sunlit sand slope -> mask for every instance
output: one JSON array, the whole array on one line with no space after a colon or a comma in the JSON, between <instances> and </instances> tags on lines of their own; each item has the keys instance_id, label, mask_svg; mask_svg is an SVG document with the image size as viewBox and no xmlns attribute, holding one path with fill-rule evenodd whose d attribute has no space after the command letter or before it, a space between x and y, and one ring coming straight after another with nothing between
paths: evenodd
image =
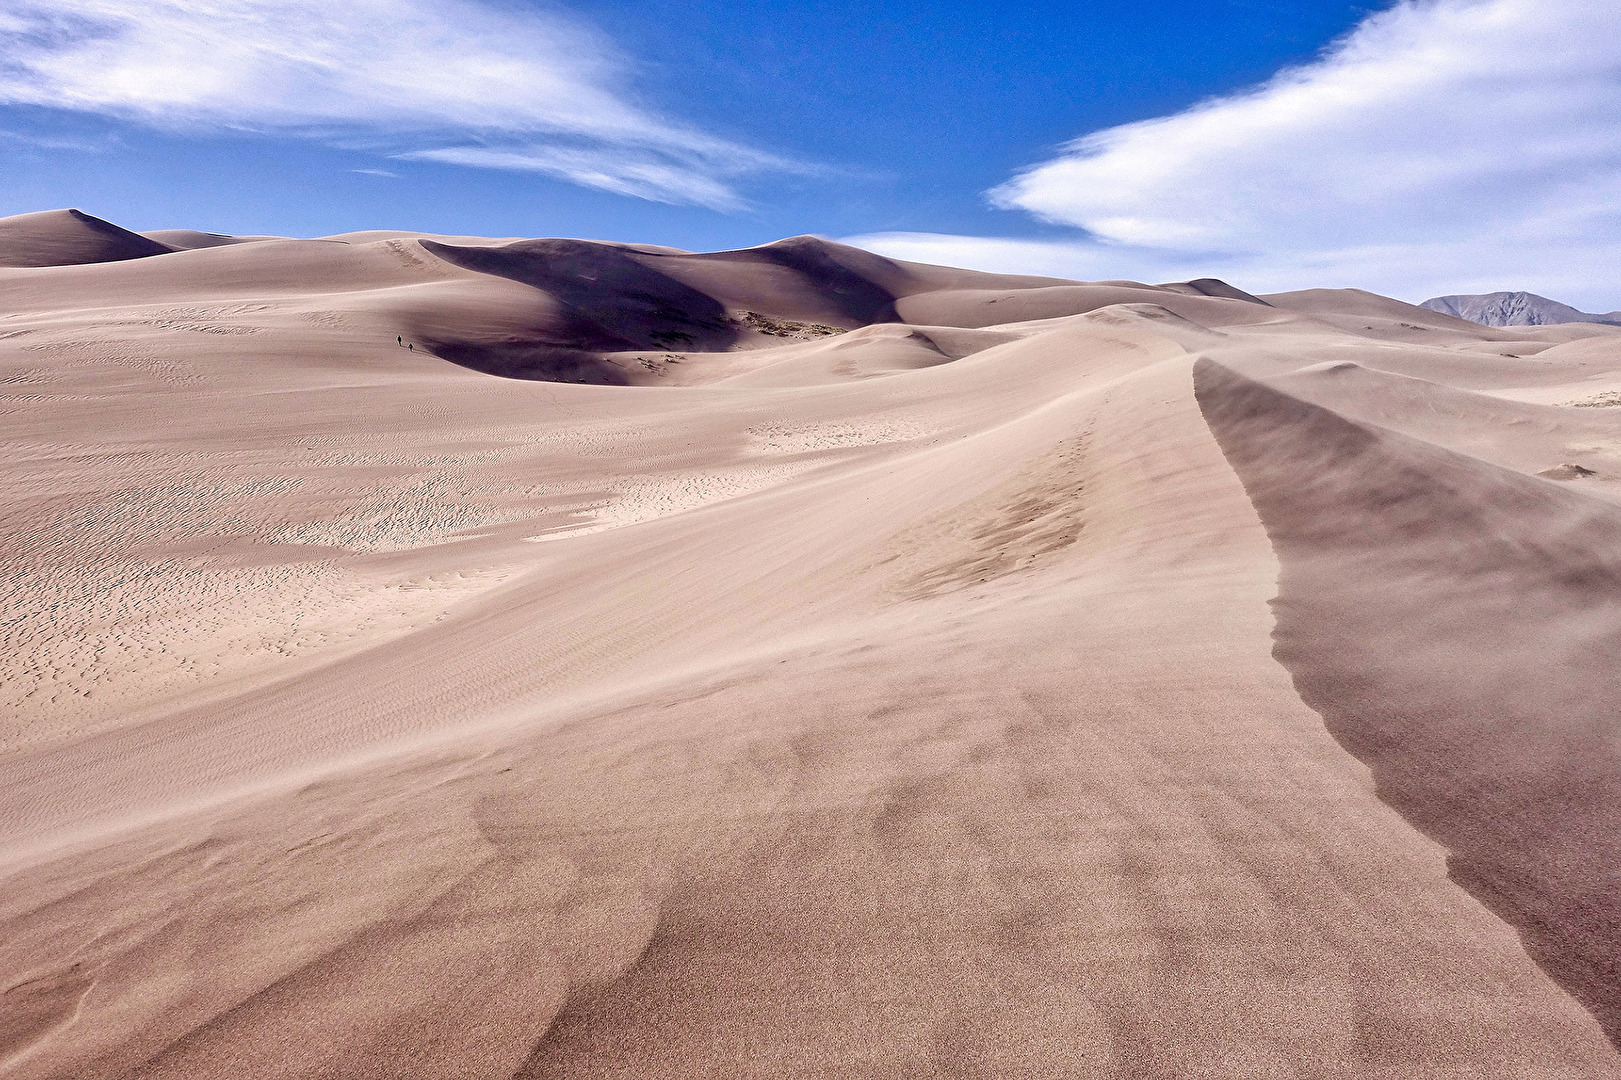
<instances>
[{"instance_id":1,"label":"sunlit sand slope","mask_svg":"<svg viewBox=\"0 0 1621 1080\"><path fill-rule=\"evenodd\" d=\"M1614 823L1621 518L1621 334L1598 326L1491 330L1362 293L1254 297L1218 282L1080 284L906 265L809 238L710 256L622 245L382 235L209 244L165 232L174 251L130 261L0 270L0 556L6 560L0 658L0 1071L15 1077L510 1077L629 1076L1618 1077Z\"/></svg>"},{"instance_id":2,"label":"sunlit sand slope","mask_svg":"<svg viewBox=\"0 0 1621 1080\"><path fill-rule=\"evenodd\" d=\"M70 209L21 215L0 219L0 267L40 267L121 261L168 253L176 249L158 240L131 232L78 210Z\"/></svg>"}]
</instances>

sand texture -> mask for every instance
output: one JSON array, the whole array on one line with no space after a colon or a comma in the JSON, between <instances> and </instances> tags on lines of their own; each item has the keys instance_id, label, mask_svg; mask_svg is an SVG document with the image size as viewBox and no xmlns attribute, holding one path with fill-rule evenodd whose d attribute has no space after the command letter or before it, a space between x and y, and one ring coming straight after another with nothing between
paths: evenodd
<instances>
[{"instance_id":1,"label":"sand texture","mask_svg":"<svg viewBox=\"0 0 1621 1080\"><path fill-rule=\"evenodd\" d=\"M316 240L132 232L67 210L0 222L0 1076L23 1078L722 1077L1621 1078L1621 328L1588 325L1490 328L1350 289L1255 297L1222 283L1075 283L899 263L810 237L710 255L635 245L366 233Z\"/></svg>"}]
</instances>

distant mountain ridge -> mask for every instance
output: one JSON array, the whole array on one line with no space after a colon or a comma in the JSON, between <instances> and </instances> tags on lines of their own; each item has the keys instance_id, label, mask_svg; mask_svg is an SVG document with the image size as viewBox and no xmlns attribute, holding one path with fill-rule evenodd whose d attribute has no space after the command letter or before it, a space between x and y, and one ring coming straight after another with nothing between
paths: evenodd
<instances>
[{"instance_id":1,"label":"distant mountain ridge","mask_svg":"<svg viewBox=\"0 0 1621 1080\"><path fill-rule=\"evenodd\" d=\"M1603 314L1586 313L1554 300L1524 291L1503 291L1484 294L1467 294L1438 297L1423 301L1422 307L1484 325L1498 327L1547 325L1578 322L1621 325L1621 310Z\"/></svg>"}]
</instances>

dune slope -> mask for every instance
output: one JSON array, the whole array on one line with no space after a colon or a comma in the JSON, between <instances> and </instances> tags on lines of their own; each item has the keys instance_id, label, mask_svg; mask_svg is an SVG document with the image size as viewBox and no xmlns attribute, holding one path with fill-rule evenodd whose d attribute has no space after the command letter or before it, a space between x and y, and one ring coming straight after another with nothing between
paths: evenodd
<instances>
[{"instance_id":1,"label":"dune slope","mask_svg":"<svg viewBox=\"0 0 1621 1080\"><path fill-rule=\"evenodd\" d=\"M37 267L74 265L131 260L172 252L175 248L159 241L124 229L75 209L67 209L14 216L0 220L0 267Z\"/></svg>"},{"instance_id":2,"label":"dune slope","mask_svg":"<svg viewBox=\"0 0 1621 1080\"><path fill-rule=\"evenodd\" d=\"M1372 767L1383 796L1450 851L1449 873L1521 931L1532 954L1600 1019L1614 1040L1621 1029L1621 756L1617 752L1614 706L1621 696L1615 652L1621 636L1621 508L1559 482L1537 478L1363 423L1205 361L1199 375L1205 412L1261 514L1282 564L1277 601L1277 654L1338 739Z\"/></svg>"},{"instance_id":3,"label":"dune slope","mask_svg":"<svg viewBox=\"0 0 1621 1080\"><path fill-rule=\"evenodd\" d=\"M1600 327L1489 329L1358 292L1256 297L1221 283L1056 282L898 263L812 238L708 255L583 241L486 241L389 233L206 246L100 265L0 269L0 558L10 587L0 602L0 1075L20 1077L1088 1076L1111 1077L1616 1077L1612 813L1621 442L1621 338Z\"/></svg>"}]
</instances>

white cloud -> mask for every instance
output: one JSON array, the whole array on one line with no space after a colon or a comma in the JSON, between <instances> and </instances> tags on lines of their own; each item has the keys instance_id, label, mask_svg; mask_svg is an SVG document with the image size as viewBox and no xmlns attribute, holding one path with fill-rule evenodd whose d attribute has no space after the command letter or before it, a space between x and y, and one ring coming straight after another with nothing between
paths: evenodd
<instances>
[{"instance_id":1,"label":"white cloud","mask_svg":"<svg viewBox=\"0 0 1621 1080\"><path fill-rule=\"evenodd\" d=\"M1030 212L1047 222L1086 230L1086 236L1060 243L919 235L856 238L890 254L905 251L1000 268L1073 266L1080 273L1160 279L1215 272L1256 290L1350 284L1419 299L1435 293L1523 287L1594 305L1621 306L1621 7L1613 0L1408 0L1369 18L1312 64L1285 72L1247 93L1208 102L1180 113L1090 134L990 193L995 205Z\"/></svg>"},{"instance_id":2,"label":"white cloud","mask_svg":"<svg viewBox=\"0 0 1621 1080\"><path fill-rule=\"evenodd\" d=\"M741 209L745 204L730 186L717 176L789 167L739 148L713 149L703 152L680 148L649 149L619 146L610 148L538 143L512 147L459 146L397 154L400 158L551 174L578 184L650 200L694 204L721 210Z\"/></svg>"},{"instance_id":3,"label":"white cloud","mask_svg":"<svg viewBox=\"0 0 1621 1080\"><path fill-rule=\"evenodd\" d=\"M114 142L110 139L102 139L80 138L56 135L43 135L36 132L18 131L0 129L0 141L46 150L64 150L80 152L98 152L108 149Z\"/></svg>"},{"instance_id":4,"label":"white cloud","mask_svg":"<svg viewBox=\"0 0 1621 1080\"><path fill-rule=\"evenodd\" d=\"M0 103L35 105L104 115L167 129L291 132L473 166L536 169L592 186L664 201L731 207L740 204L731 182L753 171L794 168L782 159L714 137L638 105L629 92L630 66L600 34L553 11L509 11L466 0L0 0Z\"/></svg>"},{"instance_id":5,"label":"white cloud","mask_svg":"<svg viewBox=\"0 0 1621 1080\"><path fill-rule=\"evenodd\" d=\"M844 242L899 260L973 268L993 272L1091 280L1137 277L1138 270L1147 269L1152 278L1155 270L1154 260L1164 261L1162 253L1150 253L1150 262L1128 257L1123 250L1084 240L1038 240L908 232L885 232L842 238Z\"/></svg>"}]
</instances>

